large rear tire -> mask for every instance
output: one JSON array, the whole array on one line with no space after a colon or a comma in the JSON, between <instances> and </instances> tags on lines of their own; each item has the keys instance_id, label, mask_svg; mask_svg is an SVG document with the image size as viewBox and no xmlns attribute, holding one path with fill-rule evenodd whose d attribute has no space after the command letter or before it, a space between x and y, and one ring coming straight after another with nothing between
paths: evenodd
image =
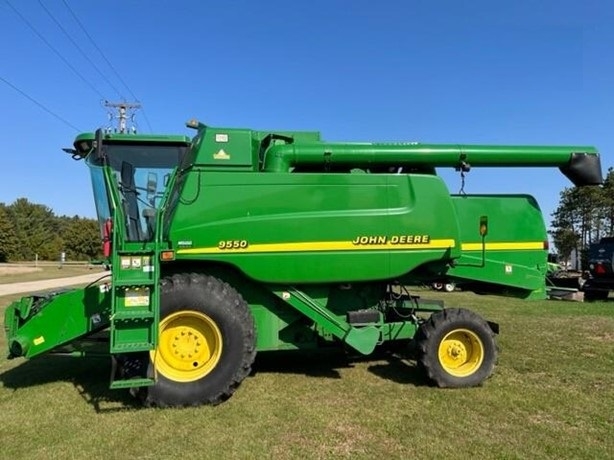
<instances>
[{"instance_id":1,"label":"large rear tire","mask_svg":"<svg viewBox=\"0 0 614 460\"><path fill-rule=\"evenodd\" d=\"M214 277L198 274L176 274L161 281L159 338L157 349L150 352L147 375L156 379L154 386L140 388L139 395L146 406L171 407L179 406L216 405L228 399L250 372L256 354L254 321L247 304L236 290L224 282Z\"/></svg>"},{"instance_id":2,"label":"large rear tire","mask_svg":"<svg viewBox=\"0 0 614 460\"><path fill-rule=\"evenodd\" d=\"M480 384L492 374L497 356L496 344L494 340L494 334L487 322L474 312L464 309L446 309L432 315L429 319L422 324L416 336L418 355L418 365L425 371L428 378L439 387L455 388L476 386Z\"/></svg>"}]
</instances>

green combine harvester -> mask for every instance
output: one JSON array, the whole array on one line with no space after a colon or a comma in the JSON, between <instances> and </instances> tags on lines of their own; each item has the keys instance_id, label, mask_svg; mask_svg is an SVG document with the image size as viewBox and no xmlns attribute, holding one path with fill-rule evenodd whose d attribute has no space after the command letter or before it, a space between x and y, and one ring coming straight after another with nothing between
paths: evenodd
<instances>
[{"instance_id":1,"label":"green combine harvester","mask_svg":"<svg viewBox=\"0 0 614 460\"><path fill-rule=\"evenodd\" d=\"M547 233L536 199L527 195L451 195L435 168L448 166L466 174L471 167L558 167L577 186L602 182L600 159L595 148L583 146L499 146L363 143L326 143L317 132L259 131L210 127L192 120L188 126L197 130L196 137L91 133L78 135L70 152L75 159L84 159L90 170L106 259L111 268L110 278L81 289L27 296L7 307L5 321L10 358L57 354L80 356L103 354L111 356L111 388L129 388L144 404L163 407L220 403L230 397L250 371L257 352L341 346L357 355L371 355L378 347L392 345L410 352L432 383L442 387L465 387L478 385L491 375L496 361L495 324L466 309L444 308L442 302L424 300L410 293L408 286L445 279L471 289L533 299L546 297Z\"/></svg>"}]
</instances>

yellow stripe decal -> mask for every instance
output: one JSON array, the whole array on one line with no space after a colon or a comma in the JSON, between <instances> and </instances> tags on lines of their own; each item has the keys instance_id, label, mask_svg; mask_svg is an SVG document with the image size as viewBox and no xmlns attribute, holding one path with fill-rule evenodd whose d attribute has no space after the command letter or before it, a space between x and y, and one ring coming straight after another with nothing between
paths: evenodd
<instances>
[{"instance_id":1,"label":"yellow stripe decal","mask_svg":"<svg viewBox=\"0 0 614 460\"><path fill-rule=\"evenodd\" d=\"M430 243L406 244L393 244L389 242L382 244L372 244L358 245L348 241L297 242L291 243L279 243L251 244L245 248L227 249L221 249L218 247L210 247L183 249L178 249L176 254L215 254L238 253L263 253L286 252L313 252L336 251L361 251L384 250L412 250L435 249L447 249L455 246L455 239L436 239L428 241Z\"/></svg>"},{"instance_id":2,"label":"yellow stripe decal","mask_svg":"<svg viewBox=\"0 0 614 460\"><path fill-rule=\"evenodd\" d=\"M496 243L486 243L486 250L496 251L497 250L544 250L544 242L528 242L508 243L498 242ZM482 251L482 243L462 243L461 247L463 251Z\"/></svg>"},{"instance_id":3,"label":"yellow stripe decal","mask_svg":"<svg viewBox=\"0 0 614 460\"><path fill-rule=\"evenodd\" d=\"M315 252L338 251L362 251L385 250L408 250L445 249L455 247L455 239L435 239L428 243L408 244L393 244L389 242L381 244L355 244L350 241L293 242L289 243L275 243L253 244L243 248L229 249L231 248L222 249L218 247L209 247L182 249L176 250L177 254L215 254L238 253L265 253L288 252ZM485 249L490 251L513 250L544 250L544 242L529 242L505 243L501 242L487 243ZM482 251L482 243L462 243L461 247L463 251Z\"/></svg>"}]
</instances>

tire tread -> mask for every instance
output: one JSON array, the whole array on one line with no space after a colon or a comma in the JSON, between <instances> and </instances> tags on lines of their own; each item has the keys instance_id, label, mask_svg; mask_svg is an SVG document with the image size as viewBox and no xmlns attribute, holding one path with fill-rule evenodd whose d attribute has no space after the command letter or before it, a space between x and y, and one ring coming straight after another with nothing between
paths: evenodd
<instances>
[{"instance_id":1,"label":"tire tread","mask_svg":"<svg viewBox=\"0 0 614 460\"><path fill-rule=\"evenodd\" d=\"M180 273L161 279L161 293L188 292L192 286L198 286L218 302L223 303L227 308L227 313L237 322L243 326L242 337L242 351L241 362L230 378L215 392L204 397L197 395L191 395L178 401L176 397L165 397L164 391L148 391L147 387L141 393L141 400L146 407L173 407L207 405L217 405L229 399L243 381L251 372L251 368L255 359L256 351L256 338L254 320L247 304L240 294L227 283L213 276L196 273Z\"/></svg>"},{"instance_id":2,"label":"tire tread","mask_svg":"<svg viewBox=\"0 0 614 460\"><path fill-rule=\"evenodd\" d=\"M456 388L476 386L492 375L497 357L497 347L494 339L495 335L486 321L474 312L461 308L451 308L432 314L421 326L416 334L417 352L417 365L426 375L430 381L440 387ZM481 367L474 373L466 377L459 377L453 376L445 371L439 362L438 349L440 341L446 333L457 328L463 328L468 329L477 334L483 342L485 356Z\"/></svg>"}]
</instances>

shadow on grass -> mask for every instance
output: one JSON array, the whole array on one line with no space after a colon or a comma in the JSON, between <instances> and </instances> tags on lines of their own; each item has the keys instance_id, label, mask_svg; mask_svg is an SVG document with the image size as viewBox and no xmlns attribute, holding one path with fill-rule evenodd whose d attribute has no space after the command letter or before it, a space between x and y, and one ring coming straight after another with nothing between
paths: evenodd
<instances>
[{"instance_id":1,"label":"shadow on grass","mask_svg":"<svg viewBox=\"0 0 614 460\"><path fill-rule=\"evenodd\" d=\"M401 384L409 384L415 386L432 386L431 382L426 377L424 373L414 364L410 364L406 360L394 355L386 356L386 361L385 365L380 363L369 366L368 371L380 377Z\"/></svg>"},{"instance_id":2,"label":"shadow on grass","mask_svg":"<svg viewBox=\"0 0 614 460\"><path fill-rule=\"evenodd\" d=\"M54 356L44 356L28 360L0 374L0 381L6 389L17 390L57 382L70 382L82 398L98 413L117 412L142 408L137 399L132 397L127 390L113 390L109 389L110 362L108 358L94 358L84 359ZM324 350L271 352L258 354L252 369L252 375L259 373L271 373L294 374L331 379L341 379L339 369L351 368L357 363L378 362L367 367L368 371L382 378L399 383L417 386L424 386L429 384L422 374L415 366L396 356L388 353L380 353L364 357L351 356L338 349Z\"/></svg>"},{"instance_id":3,"label":"shadow on grass","mask_svg":"<svg viewBox=\"0 0 614 460\"><path fill-rule=\"evenodd\" d=\"M330 349L320 350L308 350L276 351L264 352L257 354L255 362L252 368L252 375L259 373L275 373L304 375L312 377L316 377L337 379L341 378L338 369L352 367L352 364L347 355L338 349Z\"/></svg>"},{"instance_id":4,"label":"shadow on grass","mask_svg":"<svg viewBox=\"0 0 614 460\"><path fill-rule=\"evenodd\" d=\"M338 369L351 368L357 363L367 363L368 371L381 378L398 383L419 386L430 386L430 382L414 364L387 350L382 350L368 356L351 356L338 349L331 349L327 350L299 351L272 352L258 354L251 373L280 373L304 375L314 377L337 379L341 378Z\"/></svg>"},{"instance_id":5,"label":"shadow on grass","mask_svg":"<svg viewBox=\"0 0 614 460\"><path fill-rule=\"evenodd\" d=\"M136 399L131 396L127 390L113 390L109 389L110 367L110 360L106 358L92 358L86 359L52 356L44 356L27 361L0 374L0 381L5 388L15 390L43 385L54 382L70 382L86 402L91 405L97 413L133 410L140 407Z\"/></svg>"}]
</instances>

